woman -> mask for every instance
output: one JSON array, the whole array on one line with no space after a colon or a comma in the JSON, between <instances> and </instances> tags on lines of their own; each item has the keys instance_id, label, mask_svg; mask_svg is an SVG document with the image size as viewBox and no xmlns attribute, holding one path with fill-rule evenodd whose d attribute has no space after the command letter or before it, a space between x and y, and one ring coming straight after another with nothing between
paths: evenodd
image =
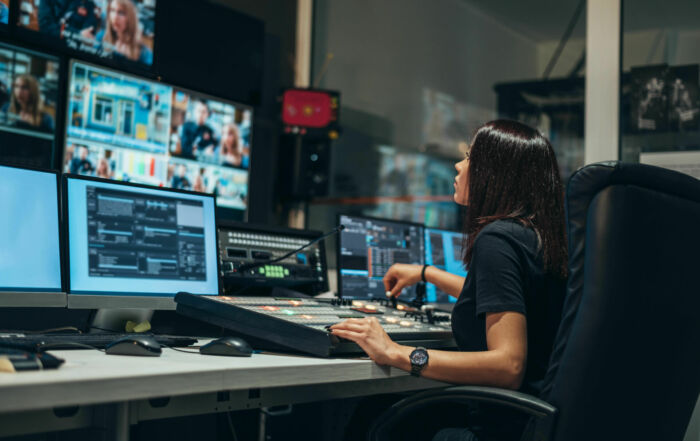
<instances>
[{"instance_id":1,"label":"woman","mask_svg":"<svg viewBox=\"0 0 700 441\"><path fill-rule=\"evenodd\" d=\"M151 50L142 43L141 32L136 8L131 0L111 0L108 7L106 29L100 32L97 37L97 40L102 42L103 49L107 52L117 51L116 53L132 61L136 61L148 65L152 64L153 55Z\"/></svg>"},{"instance_id":2,"label":"woman","mask_svg":"<svg viewBox=\"0 0 700 441\"><path fill-rule=\"evenodd\" d=\"M247 157L244 153L239 130L234 123L229 123L223 126L220 148L219 150L220 158L222 164L237 167L247 167Z\"/></svg>"},{"instance_id":3,"label":"woman","mask_svg":"<svg viewBox=\"0 0 700 441\"><path fill-rule=\"evenodd\" d=\"M34 130L39 130L48 132L53 131L54 123L52 117L43 110L43 105L38 82L33 76L26 74L21 74L16 77L14 81L10 102L3 107L3 113L8 113L12 115L13 125L23 128Z\"/></svg>"},{"instance_id":4,"label":"woman","mask_svg":"<svg viewBox=\"0 0 700 441\"><path fill-rule=\"evenodd\" d=\"M384 285L394 297L404 288L424 279L458 299L452 314L452 330L460 352L430 350L426 352L417 351L416 355L426 355L427 364L420 368L420 357L414 359L414 369L427 378L453 383L487 385L539 393L561 314L567 268L567 245L564 222L563 192L556 159L550 143L534 129L514 121L496 120L479 128L464 159L457 164L454 198L457 203L469 207L465 223L464 262L469 271L466 280L430 266L395 264L384 275ZM390 339L376 319L349 319L330 328L334 335L357 342L376 363L412 371L411 355L415 348L397 344ZM497 434L505 439L518 439L525 420L506 416L511 423ZM458 434L441 432L435 439L475 439L469 430L459 429ZM478 434L487 438L494 435L486 427Z\"/></svg>"}]
</instances>

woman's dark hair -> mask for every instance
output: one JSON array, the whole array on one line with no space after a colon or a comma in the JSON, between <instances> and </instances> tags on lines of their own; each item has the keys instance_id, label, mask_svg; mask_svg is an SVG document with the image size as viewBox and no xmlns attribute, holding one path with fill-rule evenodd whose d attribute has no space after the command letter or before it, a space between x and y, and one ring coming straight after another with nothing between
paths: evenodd
<instances>
[{"instance_id":1,"label":"woman's dark hair","mask_svg":"<svg viewBox=\"0 0 700 441\"><path fill-rule=\"evenodd\" d=\"M536 232L543 259L545 272L564 278L567 274L568 260L563 201L563 188L555 154L549 141L536 130L519 122L507 120L496 120L485 124L476 131L469 151L467 215L464 228L465 238L463 259L468 268L472 258L474 243L480 231L491 222L503 219L513 219L530 228Z\"/></svg>"}]
</instances>

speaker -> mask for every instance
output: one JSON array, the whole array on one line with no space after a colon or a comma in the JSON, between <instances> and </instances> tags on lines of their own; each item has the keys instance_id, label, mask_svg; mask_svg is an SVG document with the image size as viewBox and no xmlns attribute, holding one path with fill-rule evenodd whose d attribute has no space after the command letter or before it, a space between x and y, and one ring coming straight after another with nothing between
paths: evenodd
<instances>
[{"instance_id":1,"label":"speaker","mask_svg":"<svg viewBox=\"0 0 700 441\"><path fill-rule=\"evenodd\" d=\"M280 144L280 162L278 166L280 179L278 187L283 198L299 200L307 200L316 197L327 196L329 192L331 143L331 139L313 139L297 136L282 136Z\"/></svg>"}]
</instances>

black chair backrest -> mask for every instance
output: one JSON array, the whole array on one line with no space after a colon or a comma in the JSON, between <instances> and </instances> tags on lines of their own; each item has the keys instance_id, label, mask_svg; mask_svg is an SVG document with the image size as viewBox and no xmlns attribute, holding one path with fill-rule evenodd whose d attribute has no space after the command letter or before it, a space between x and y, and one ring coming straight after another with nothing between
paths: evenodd
<instances>
[{"instance_id":1,"label":"black chair backrest","mask_svg":"<svg viewBox=\"0 0 700 441\"><path fill-rule=\"evenodd\" d=\"M682 440L700 390L700 206L700 181L689 176L652 166L612 162L589 165L579 170L570 179L566 197L569 241L570 274L562 319L541 397L560 410L553 439L570 441L585 440Z\"/></svg>"}]
</instances>

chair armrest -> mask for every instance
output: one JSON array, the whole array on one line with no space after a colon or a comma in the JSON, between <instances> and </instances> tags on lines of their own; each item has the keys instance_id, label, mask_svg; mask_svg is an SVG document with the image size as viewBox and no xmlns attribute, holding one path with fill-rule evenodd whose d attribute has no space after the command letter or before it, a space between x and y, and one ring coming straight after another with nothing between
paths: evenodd
<instances>
[{"instance_id":1,"label":"chair armrest","mask_svg":"<svg viewBox=\"0 0 700 441\"><path fill-rule=\"evenodd\" d=\"M405 416L410 413L439 402L471 402L475 401L492 403L502 405L528 414L536 419L530 438L534 440L549 440L557 410L554 406L536 397L520 392L500 388L477 386L454 386L443 389L425 391L406 398L394 404L376 420L369 432L368 440L373 441L388 440L390 432L394 425Z\"/></svg>"}]
</instances>

